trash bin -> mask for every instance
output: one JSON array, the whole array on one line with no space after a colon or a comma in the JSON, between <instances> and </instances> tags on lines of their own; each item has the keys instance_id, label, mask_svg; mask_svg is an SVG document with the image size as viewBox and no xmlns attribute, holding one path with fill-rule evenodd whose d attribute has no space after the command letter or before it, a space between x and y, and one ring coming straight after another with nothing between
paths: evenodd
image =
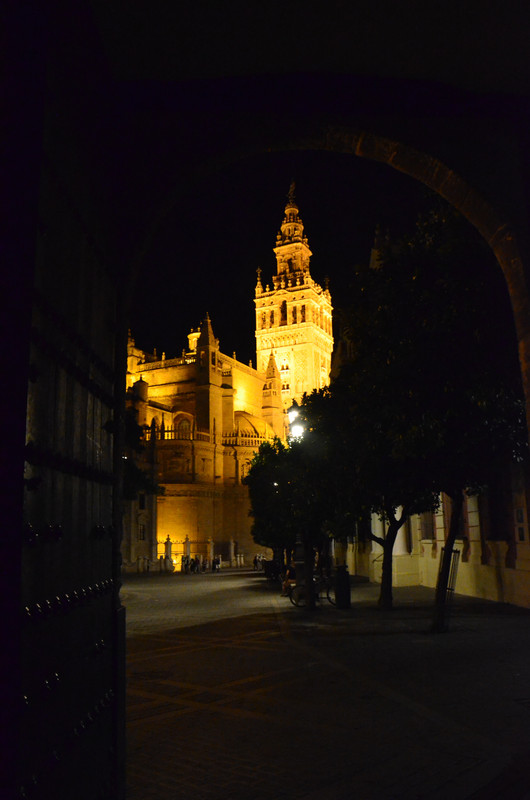
<instances>
[{"instance_id":1,"label":"trash bin","mask_svg":"<svg viewBox=\"0 0 530 800\"><path fill-rule=\"evenodd\" d=\"M336 607L342 609L346 609L351 607L351 595L350 578L347 567L346 565L341 565L336 567Z\"/></svg>"}]
</instances>

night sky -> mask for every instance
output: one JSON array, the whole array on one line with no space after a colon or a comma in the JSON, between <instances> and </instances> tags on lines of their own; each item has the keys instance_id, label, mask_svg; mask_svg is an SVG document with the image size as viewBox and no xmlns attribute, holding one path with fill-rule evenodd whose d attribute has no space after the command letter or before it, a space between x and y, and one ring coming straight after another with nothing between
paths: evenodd
<instances>
[{"instance_id":1,"label":"night sky","mask_svg":"<svg viewBox=\"0 0 530 800\"><path fill-rule=\"evenodd\" d=\"M254 319L254 292L257 268L261 266L263 284L269 283L275 268L274 244L281 223L290 181L295 179L297 199L312 253L311 270L313 278L322 284L327 276L334 306L340 306L347 297L350 271L353 265L368 261L377 223L396 232L413 228L416 212L425 205L427 191L424 186L384 165L345 155L313 152L257 155L215 173L196 185L184 204L174 208L157 234L147 255L139 282L131 323L132 331L138 345L150 350L154 347L168 357L178 355L187 344L186 335L208 312L223 352L231 355L234 349L240 361L255 360Z\"/></svg>"},{"instance_id":2,"label":"night sky","mask_svg":"<svg viewBox=\"0 0 530 800\"><path fill-rule=\"evenodd\" d=\"M291 180L296 181L296 196L312 252L311 273L319 283L328 278L334 308L346 302L352 265L368 261L376 224L398 233L412 228L427 191L423 185L385 165L346 155L308 151L264 153L215 167L215 157L224 152L242 153L258 117L267 129L265 138L276 144L284 109L296 119L339 119L342 115L362 126L363 112L370 118L384 112L421 130L422 120L465 119L471 101L482 104L486 93L495 93L496 102L527 91L530 81L527 36L530 7L511 9L507 3L460 2L449 12L446 3L395 3L355 4L328 2L315 11L301 2L264 4L210 2L129 4L92 0L90 17L72 26L84 36L90 23L101 51L102 87L109 88L107 100L112 155L98 154L97 163L105 163L105 186L110 182L107 219L121 227L118 252L136 256L154 219L160 219L143 257L129 324L139 347L175 357L187 346L187 333L209 312L222 351L246 362L255 356L253 297L258 266L265 285L275 268L274 246ZM74 108L80 107L79 79L87 72L84 64L72 84ZM62 36L60 44L82 52L72 37ZM94 118L99 123L102 105L97 91ZM105 142L108 137L96 131L90 140ZM199 167L210 160L207 171Z\"/></svg>"}]
</instances>

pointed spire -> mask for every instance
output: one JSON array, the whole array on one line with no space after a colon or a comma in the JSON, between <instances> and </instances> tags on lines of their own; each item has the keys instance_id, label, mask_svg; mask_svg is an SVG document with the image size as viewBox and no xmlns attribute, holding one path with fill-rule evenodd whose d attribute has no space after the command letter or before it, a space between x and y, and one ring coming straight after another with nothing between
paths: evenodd
<instances>
[{"instance_id":1,"label":"pointed spire","mask_svg":"<svg viewBox=\"0 0 530 800\"><path fill-rule=\"evenodd\" d=\"M257 296L263 292L263 287L261 281L261 276L262 272L261 268L257 267L259 268L256 270L257 276L257 281L255 291L256 296Z\"/></svg>"},{"instance_id":2,"label":"pointed spire","mask_svg":"<svg viewBox=\"0 0 530 800\"><path fill-rule=\"evenodd\" d=\"M295 200L295 183L293 179L290 185L290 188L287 196L288 200L284 210L284 218L279 232L277 238L277 245L306 241L303 234L304 228L299 212L298 205Z\"/></svg>"},{"instance_id":3,"label":"pointed spire","mask_svg":"<svg viewBox=\"0 0 530 800\"><path fill-rule=\"evenodd\" d=\"M213 346L218 346L218 341L215 337L213 331L210 318L207 312L206 315L200 326L200 335L198 343L202 345Z\"/></svg>"},{"instance_id":4,"label":"pointed spire","mask_svg":"<svg viewBox=\"0 0 530 800\"><path fill-rule=\"evenodd\" d=\"M276 361L273 350L271 350L266 371L266 378L269 379L276 378L280 379L280 373L277 366Z\"/></svg>"},{"instance_id":5,"label":"pointed spire","mask_svg":"<svg viewBox=\"0 0 530 800\"><path fill-rule=\"evenodd\" d=\"M284 210L284 217L276 239L276 245L274 249L277 260L277 274L291 276L291 286L303 284L309 274L309 263L311 255L307 238L304 234L304 227L295 198L295 183L293 179L290 186L287 203ZM293 276L300 276L300 281L296 280Z\"/></svg>"},{"instance_id":6,"label":"pointed spire","mask_svg":"<svg viewBox=\"0 0 530 800\"><path fill-rule=\"evenodd\" d=\"M273 429L276 436L283 437L285 433L284 426L284 417L281 386L281 377L276 362L273 349L271 350L267 367L263 391L262 411L262 415L264 419Z\"/></svg>"}]
</instances>

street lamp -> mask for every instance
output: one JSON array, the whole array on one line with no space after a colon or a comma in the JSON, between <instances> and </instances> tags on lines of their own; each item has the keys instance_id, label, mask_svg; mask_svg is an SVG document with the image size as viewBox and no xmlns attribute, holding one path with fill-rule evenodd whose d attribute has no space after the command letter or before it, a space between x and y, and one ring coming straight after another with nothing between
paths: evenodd
<instances>
[{"instance_id":1,"label":"street lamp","mask_svg":"<svg viewBox=\"0 0 530 800\"><path fill-rule=\"evenodd\" d=\"M292 405L287 411L289 426L288 443L291 444L302 439L305 432L305 428L300 417L300 409L295 399ZM305 566L305 547L302 534L299 527L296 532L295 543L293 558L295 564L296 574L296 580L298 584L304 583L307 578ZM311 586L307 587L311 592Z\"/></svg>"},{"instance_id":2,"label":"street lamp","mask_svg":"<svg viewBox=\"0 0 530 800\"><path fill-rule=\"evenodd\" d=\"M302 439L306 429L300 420L300 413L298 404L293 400L293 405L288 409L287 414L289 422L289 441Z\"/></svg>"}]
</instances>

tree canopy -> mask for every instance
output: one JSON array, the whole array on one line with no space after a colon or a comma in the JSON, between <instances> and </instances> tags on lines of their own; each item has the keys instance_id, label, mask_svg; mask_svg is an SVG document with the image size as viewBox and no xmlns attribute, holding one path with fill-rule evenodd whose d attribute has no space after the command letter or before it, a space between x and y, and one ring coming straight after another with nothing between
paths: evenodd
<instances>
[{"instance_id":1,"label":"tree canopy","mask_svg":"<svg viewBox=\"0 0 530 800\"><path fill-rule=\"evenodd\" d=\"M123 456L124 462L123 495L125 500L135 500L141 492L148 494L163 494L163 487L160 487L156 480L152 452L147 451L142 439L143 429L137 422L137 412L134 407L130 407L125 410L124 421L124 438L125 452ZM155 441L153 438L153 446Z\"/></svg>"},{"instance_id":2,"label":"tree canopy","mask_svg":"<svg viewBox=\"0 0 530 800\"><path fill-rule=\"evenodd\" d=\"M465 490L477 491L488 482L493 464L522 456L526 442L522 395L511 314L501 273L483 242L451 208L439 204L420 217L413 235L383 243L371 267L358 267L352 285L352 302L342 315L344 337L348 353L332 382L331 393L347 411L343 424L356 455L358 480L368 493L370 508L389 520L391 531L397 507L402 509L401 517L434 507L437 495L443 490L454 500ZM335 402L333 416L336 421L340 415Z\"/></svg>"},{"instance_id":3,"label":"tree canopy","mask_svg":"<svg viewBox=\"0 0 530 800\"><path fill-rule=\"evenodd\" d=\"M292 549L295 543L296 531L291 510L292 502L291 468L289 462L289 449L280 439L276 438L272 442L263 442L252 460L250 469L243 482L248 486L251 505L251 513L253 517L252 535L256 543L271 548L275 555L285 549Z\"/></svg>"},{"instance_id":4,"label":"tree canopy","mask_svg":"<svg viewBox=\"0 0 530 800\"><path fill-rule=\"evenodd\" d=\"M285 444L277 438L270 442L264 442L252 460L249 472L244 482L249 488L253 519L252 534L255 541L278 552L282 550L292 551L298 538L310 547L314 547L321 551L324 540L327 536L325 525L332 506L324 470L324 453L316 451L306 439Z\"/></svg>"}]
</instances>

